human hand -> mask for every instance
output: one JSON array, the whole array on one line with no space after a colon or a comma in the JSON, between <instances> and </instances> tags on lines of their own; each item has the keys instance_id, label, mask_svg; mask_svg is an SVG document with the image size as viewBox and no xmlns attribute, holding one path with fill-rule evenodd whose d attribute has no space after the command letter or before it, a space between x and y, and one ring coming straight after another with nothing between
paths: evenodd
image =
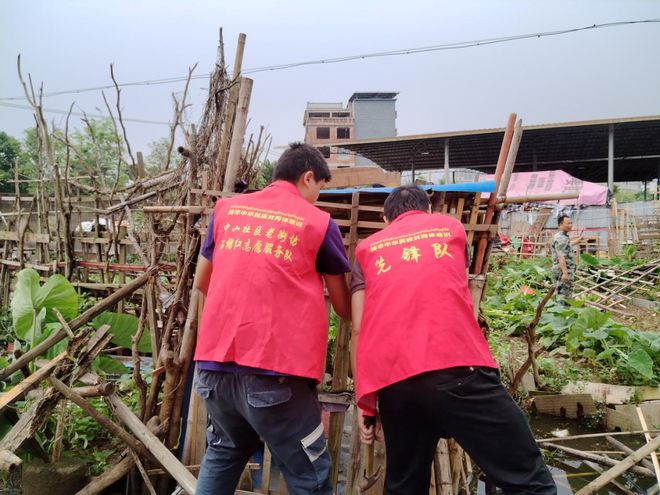
<instances>
[{"instance_id":1,"label":"human hand","mask_svg":"<svg viewBox=\"0 0 660 495\"><path fill-rule=\"evenodd\" d=\"M381 427L380 420L373 416L363 416L359 422L359 427L360 439L362 443L368 445L372 444L376 440L382 440L381 431Z\"/></svg>"},{"instance_id":2,"label":"human hand","mask_svg":"<svg viewBox=\"0 0 660 495\"><path fill-rule=\"evenodd\" d=\"M566 283L570 281L570 277L568 273L563 273L561 279L561 281Z\"/></svg>"}]
</instances>

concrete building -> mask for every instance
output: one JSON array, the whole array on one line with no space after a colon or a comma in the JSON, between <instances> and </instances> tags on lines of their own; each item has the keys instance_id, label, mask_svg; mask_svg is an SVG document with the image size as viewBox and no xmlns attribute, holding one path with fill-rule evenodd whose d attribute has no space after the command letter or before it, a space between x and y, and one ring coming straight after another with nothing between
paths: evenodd
<instances>
[{"instance_id":1,"label":"concrete building","mask_svg":"<svg viewBox=\"0 0 660 495\"><path fill-rule=\"evenodd\" d=\"M318 147L331 167L351 167L355 165L354 155L350 153L340 153L334 146L332 150L327 146L323 146L324 143L347 141L353 140L355 131L353 114L350 108L346 107L341 103L307 103L303 124L305 128L305 137L304 142Z\"/></svg>"},{"instance_id":2,"label":"concrete building","mask_svg":"<svg viewBox=\"0 0 660 495\"><path fill-rule=\"evenodd\" d=\"M396 133L395 121L396 117L395 105L397 93L391 92L361 92L352 94L346 107L341 103L307 103L303 124L305 128L305 143L317 146L326 158L329 165L333 168L374 165L371 161L338 147L340 143L361 139L395 137ZM325 143L333 143L332 147L323 145Z\"/></svg>"},{"instance_id":3,"label":"concrete building","mask_svg":"<svg viewBox=\"0 0 660 495\"><path fill-rule=\"evenodd\" d=\"M357 92L350 97L348 106L352 111L355 123L355 133L354 140L361 140L378 138L395 137L397 134L395 122L396 120L396 111L395 106L397 93L393 92ZM355 158L355 166L375 166L376 164L367 158L358 155Z\"/></svg>"}]
</instances>

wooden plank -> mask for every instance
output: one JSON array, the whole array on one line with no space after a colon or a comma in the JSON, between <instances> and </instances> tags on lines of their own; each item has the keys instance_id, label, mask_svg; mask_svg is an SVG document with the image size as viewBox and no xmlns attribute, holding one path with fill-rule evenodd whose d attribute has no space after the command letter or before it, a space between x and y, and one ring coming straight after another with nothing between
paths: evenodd
<instances>
[{"instance_id":1,"label":"wooden plank","mask_svg":"<svg viewBox=\"0 0 660 495\"><path fill-rule=\"evenodd\" d=\"M610 404L623 404L629 402L635 394L635 387L592 382L576 381L564 386L561 390L562 394L590 394L594 401Z\"/></svg>"},{"instance_id":2,"label":"wooden plank","mask_svg":"<svg viewBox=\"0 0 660 495\"><path fill-rule=\"evenodd\" d=\"M44 243L50 243L50 235L48 234L25 232L24 240L29 242ZM5 240L17 242L18 240L18 234L15 232L0 231L0 240Z\"/></svg>"},{"instance_id":3,"label":"wooden plank","mask_svg":"<svg viewBox=\"0 0 660 495\"><path fill-rule=\"evenodd\" d=\"M594 415L598 410L590 394L559 394L555 395L549 395L537 396L532 399L533 406L538 413L546 414L574 419L579 417Z\"/></svg>"},{"instance_id":4,"label":"wooden plank","mask_svg":"<svg viewBox=\"0 0 660 495\"><path fill-rule=\"evenodd\" d=\"M0 413L8 406L14 402L22 398L31 390L40 384L40 382L53 372L57 365L65 359L67 355L67 351L64 351L28 377L24 379L6 393L0 397Z\"/></svg>"},{"instance_id":5,"label":"wooden plank","mask_svg":"<svg viewBox=\"0 0 660 495\"><path fill-rule=\"evenodd\" d=\"M481 193L477 193L474 198L474 202L471 209L470 216L468 224L471 225L475 225L477 224L479 209L479 204ZM474 235L474 230L470 230L465 232L467 232L467 240L468 246L472 246Z\"/></svg>"},{"instance_id":6,"label":"wooden plank","mask_svg":"<svg viewBox=\"0 0 660 495\"><path fill-rule=\"evenodd\" d=\"M331 170L332 178L324 187L326 189L361 186L370 186L377 184L387 187L395 187L401 185L401 175L397 172L387 172L381 168L372 166L370 167L350 167Z\"/></svg>"},{"instance_id":7,"label":"wooden plank","mask_svg":"<svg viewBox=\"0 0 660 495\"><path fill-rule=\"evenodd\" d=\"M621 405L617 405L613 408L605 408L605 423L607 428L611 430L632 431L644 429L642 427L634 404L625 404ZM660 401L650 401L639 404L639 405L648 423L652 428L660 424Z\"/></svg>"}]
</instances>

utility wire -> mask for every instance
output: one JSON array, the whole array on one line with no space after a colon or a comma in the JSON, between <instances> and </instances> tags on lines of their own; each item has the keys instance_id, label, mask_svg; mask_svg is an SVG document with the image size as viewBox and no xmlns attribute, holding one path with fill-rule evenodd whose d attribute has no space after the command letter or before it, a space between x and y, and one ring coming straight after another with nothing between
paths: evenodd
<instances>
[{"instance_id":1,"label":"utility wire","mask_svg":"<svg viewBox=\"0 0 660 495\"><path fill-rule=\"evenodd\" d=\"M168 122L156 121L142 119L126 118L121 119L127 122L131 122L147 124L166 125L170 125ZM84 117L84 116L96 119L102 119L109 118L107 115L93 114L77 112L72 111L71 115ZM34 110L31 106L9 103L0 101L0 106L19 109ZM68 110L54 109L42 108L42 110L47 113L52 113L66 115L70 114Z\"/></svg>"},{"instance_id":2,"label":"utility wire","mask_svg":"<svg viewBox=\"0 0 660 495\"><path fill-rule=\"evenodd\" d=\"M243 69L242 74L249 74L268 71L284 70L304 66L339 63L356 60L384 57L407 55L437 51L462 49L536 38L556 36L584 31L641 24L660 23L660 18L611 22L566 29L475 40L403 49L306 61ZM120 83L120 87L160 85L186 81L187 76ZM42 97L47 97L96 91L114 88L114 84L44 93ZM0 101L23 100L25 96L1 97ZM190 79L208 79L210 74L193 75Z\"/></svg>"}]
</instances>

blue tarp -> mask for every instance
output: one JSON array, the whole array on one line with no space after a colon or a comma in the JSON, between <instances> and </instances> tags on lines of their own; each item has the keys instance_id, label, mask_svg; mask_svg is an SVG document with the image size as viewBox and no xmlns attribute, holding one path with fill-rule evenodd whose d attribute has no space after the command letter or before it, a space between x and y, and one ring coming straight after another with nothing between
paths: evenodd
<instances>
[{"instance_id":1,"label":"blue tarp","mask_svg":"<svg viewBox=\"0 0 660 495\"><path fill-rule=\"evenodd\" d=\"M477 182L457 184L439 185L426 185L420 186L423 190L461 192L486 192L490 193L495 191L495 181L485 181L481 182ZM321 191L321 195L332 194L344 194L356 192L379 193L388 194L395 188L391 187L366 187L364 188L325 189Z\"/></svg>"}]
</instances>

